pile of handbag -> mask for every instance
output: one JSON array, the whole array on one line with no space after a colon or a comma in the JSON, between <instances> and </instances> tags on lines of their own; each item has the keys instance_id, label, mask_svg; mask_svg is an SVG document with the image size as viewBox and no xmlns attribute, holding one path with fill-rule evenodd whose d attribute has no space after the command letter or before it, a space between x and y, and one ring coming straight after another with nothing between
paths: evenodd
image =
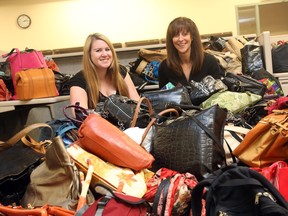
<instances>
[{"instance_id":1,"label":"pile of handbag","mask_svg":"<svg viewBox=\"0 0 288 216\"><path fill-rule=\"evenodd\" d=\"M11 76L13 84L13 99L23 100L27 100L36 98L40 98L51 97L59 95L55 82L55 77L53 71L48 67L42 52L38 51L34 49L26 49L21 52L18 48L14 48L8 53L2 55L2 58L7 58L6 61L9 67L7 75Z\"/></svg>"},{"instance_id":2,"label":"pile of handbag","mask_svg":"<svg viewBox=\"0 0 288 216\"><path fill-rule=\"evenodd\" d=\"M287 148L285 134L287 122L287 111L278 112L274 111L272 116L265 116L254 128L244 131L234 131L243 139L234 146L225 148L226 142L231 143L234 126L228 127L227 121L229 114L229 110L217 104L205 108L193 105L189 88L177 87L157 94L152 100L144 96L137 102L116 94L111 96L95 110L88 110L81 107L77 104L65 107L64 111L70 108L74 109L75 116L69 116L66 112L66 117L74 123L72 130L77 130L77 135L71 143L66 143L64 137L59 134L55 136L55 130L48 124L34 124L25 128L9 140L1 143L1 158L7 157L0 167L1 178L0 183L1 199L0 212L9 215L36 215L43 211L48 215L94 215L99 212L105 215L125 215L132 211L134 215L145 215L149 213L153 215L188 215L192 213L193 190L200 183L230 163L244 164L264 174L277 170L275 177L268 176L284 197L287 186L284 178L287 159ZM51 133L41 139L32 137L29 132L38 128L46 129ZM200 210L201 215L206 215L205 207ZM205 206L206 200L204 196L200 201ZM264 150L268 145L273 147L268 151ZM163 94L164 100L158 100ZM216 93L225 92L218 89ZM257 150L259 145L263 152ZM260 133L266 138L261 139ZM234 87L241 89L242 85ZM169 97L169 92L175 95ZM278 153L277 157L270 157ZM214 82L215 86L222 87ZM264 90L260 87L262 95Z\"/></svg>"},{"instance_id":3,"label":"pile of handbag","mask_svg":"<svg viewBox=\"0 0 288 216\"><path fill-rule=\"evenodd\" d=\"M145 85L158 84L158 72L160 63L167 57L167 53L166 49L161 49L151 50L143 48L141 48L138 53L138 56L135 61L130 62L129 65L130 71L132 75L133 80L135 80L134 84L137 86L141 86L137 90L141 90ZM138 84L139 80L137 83L137 78L143 80L143 83Z\"/></svg>"}]
</instances>

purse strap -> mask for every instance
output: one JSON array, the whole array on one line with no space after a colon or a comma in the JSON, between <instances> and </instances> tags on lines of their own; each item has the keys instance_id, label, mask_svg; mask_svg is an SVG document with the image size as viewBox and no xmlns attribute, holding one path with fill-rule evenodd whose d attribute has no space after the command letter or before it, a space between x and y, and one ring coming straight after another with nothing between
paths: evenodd
<instances>
[{"instance_id":1,"label":"purse strap","mask_svg":"<svg viewBox=\"0 0 288 216\"><path fill-rule=\"evenodd\" d=\"M66 118L70 120L78 127L79 127L88 116L89 115L88 110L84 108L79 105L79 102L76 102L75 105L68 105L63 108L63 113ZM76 117L73 117L67 113L68 108L69 109L73 109L74 108Z\"/></svg>"},{"instance_id":2,"label":"purse strap","mask_svg":"<svg viewBox=\"0 0 288 216\"><path fill-rule=\"evenodd\" d=\"M203 129L210 137L211 138L219 145L222 145L222 143L220 143L220 142L216 137L214 133L199 120L194 116L192 115L188 116L191 117L193 121L197 123L197 125Z\"/></svg>"},{"instance_id":3,"label":"purse strap","mask_svg":"<svg viewBox=\"0 0 288 216\"><path fill-rule=\"evenodd\" d=\"M154 111L152 107L152 105L149 99L145 97L141 97L139 101L138 100L137 105L135 109L134 115L132 120L130 128L131 127L135 127L138 117L142 103L145 102L147 104L149 115L151 118L154 114Z\"/></svg>"},{"instance_id":4,"label":"purse strap","mask_svg":"<svg viewBox=\"0 0 288 216\"><path fill-rule=\"evenodd\" d=\"M42 142L38 142L34 140L32 141L28 138L28 134L35 129L43 127L46 127L50 129L51 133L50 141L54 135L54 133L50 125L49 125L45 123L36 123L26 127L17 133L8 140L6 142L0 141L0 151L1 151L13 146L14 145L21 139L25 145L26 145L32 148L37 151L37 150L41 149L43 145L47 144L47 142L46 141Z\"/></svg>"},{"instance_id":5,"label":"purse strap","mask_svg":"<svg viewBox=\"0 0 288 216\"><path fill-rule=\"evenodd\" d=\"M169 109L166 109L158 113L157 117L153 117L147 126L142 136L142 139L140 145L142 146L143 143L149 131L156 121L158 118L159 120L159 116L163 116L168 113L174 113L177 119L179 117L179 113L176 109L172 108L167 108Z\"/></svg>"},{"instance_id":6,"label":"purse strap","mask_svg":"<svg viewBox=\"0 0 288 216\"><path fill-rule=\"evenodd\" d=\"M12 54L13 54L16 49L16 51L19 55L20 52L18 48L13 48L10 52L2 55L2 58L6 58L10 56Z\"/></svg>"}]
</instances>

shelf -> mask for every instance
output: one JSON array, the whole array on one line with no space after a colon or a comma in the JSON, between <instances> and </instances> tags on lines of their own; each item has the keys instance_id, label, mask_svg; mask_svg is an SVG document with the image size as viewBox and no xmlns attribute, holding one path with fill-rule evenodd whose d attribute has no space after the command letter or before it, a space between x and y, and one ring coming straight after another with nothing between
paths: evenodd
<instances>
[{"instance_id":1,"label":"shelf","mask_svg":"<svg viewBox=\"0 0 288 216\"><path fill-rule=\"evenodd\" d=\"M151 45L147 45L137 46L129 47L115 48L116 53L122 52L137 51L141 49L141 48L148 49L156 49L165 48L166 44L155 44ZM58 54L46 55L52 57L53 59L55 58L59 58L76 57L83 56L83 52L71 52L73 53L68 53Z\"/></svg>"}]
</instances>

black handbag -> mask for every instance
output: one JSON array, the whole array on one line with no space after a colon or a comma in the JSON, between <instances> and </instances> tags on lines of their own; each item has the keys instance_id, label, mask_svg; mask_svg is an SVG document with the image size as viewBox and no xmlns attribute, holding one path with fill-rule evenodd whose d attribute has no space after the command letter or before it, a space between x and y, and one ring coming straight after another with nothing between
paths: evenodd
<instances>
[{"instance_id":1,"label":"black handbag","mask_svg":"<svg viewBox=\"0 0 288 216\"><path fill-rule=\"evenodd\" d=\"M194 105L198 106L204 101L207 99L213 94L220 91L224 91L227 90L227 86L219 79L215 79L210 75L209 75L205 77L199 82L198 82L191 80L189 86L187 86L189 92L190 98L193 104Z\"/></svg>"},{"instance_id":2,"label":"black handbag","mask_svg":"<svg viewBox=\"0 0 288 216\"><path fill-rule=\"evenodd\" d=\"M55 80L55 84L58 91L59 95L68 95L70 94L70 90L69 81L70 80L72 76L70 75L64 74L57 71L52 71L54 72Z\"/></svg>"},{"instance_id":3,"label":"black handbag","mask_svg":"<svg viewBox=\"0 0 288 216\"><path fill-rule=\"evenodd\" d=\"M273 66L273 72L276 73L283 72L287 72L288 70L288 60L287 62L288 56L288 42L283 44L282 44L275 47L271 50Z\"/></svg>"},{"instance_id":4,"label":"black handbag","mask_svg":"<svg viewBox=\"0 0 288 216\"><path fill-rule=\"evenodd\" d=\"M255 94L260 95L263 97L264 96L267 89L267 86L263 83L247 75L237 75L233 73L229 72L226 72L226 74L223 78L222 80L224 84L228 87L228 90L235 92L244 92L248 91Z\"/></svg>"},{"instance_id":5,"label":"black handbag","mask_svg":"<svg viewBox=\"0 0 288 216\"><path fill-rule=\"evenodd\" d=\"M153 109L155 113L158 113L166 109L167 104L184 105L192 105L192 103L187 88L183 86L179 87L176 87L171 89L165 90L160 90L148 91L143 93L142 96L148 98L152 105Z\"/></svg>"},{"instance_id":6,"label":"black handbag","mask_svg":"<svg viewBox=\"0 0 288 216\"><path fill-rule=\"evenodd\" d=\"M223 142L224 126L226 122L227 110L219 107L218 105L216 105L204 110L191 110L183 111L181 116L174 118L170 118L164 121L158 122L155 117L146 129L146 132L152 124L155 128L154 129L151 147L151 153L154 157L155 161L153 164L152 171L155 171L163 167L164 167L183 173L188 172L194 175L199 180L203 179L204 176L218 169L222 166L226 164L225 155L225 151L223 147ZM168 109L158 114L161 116L166 115L166 113L172 109Z\"/></svg>"},{"instance_id":7,"label":"black handbag","mask_svg":"<svg viewBox=\"0 0 288 216\"><path fill-rule=\"evenodd\" d=\"M149 100L145 97L141 97L139 101L132 100L127 97L115 94L108 96L103 105L103 111L99 113L106 119L118 127L122 130L132 127L136 127L145 128L149 123L154 113L152 106Z\"/></svg>"},{"instance_id":8,"label":"black handbag","mask_svg":"<svg viewBox=\"0 0 288 216\"><path fill-rule=\"evenodd\" d=\"M242 61L241 60L242 66L242 70L243 74L248 75L250 75L256 71L266 67L263 66L265 65L263 51L263 46L256 45L252 44L247 44L242 48L240 49Z\"/></svg>"},{"instance_id":9,"label":"black handbag","mask_svg":"<svg viewBox=\"0 0 288 216\"><path fill-rule=\"evenodd\" d=\"M1 160L0 167L0 203L4 205L10 205L14 203L18 204L23 196L28 185L30 181L30 175L33 170L42 162L42 158L44 157L45 145L50 143L50 141L42 142L36 142L29 134L33 130L38 128L47 127L51 129L51 137L52 135L52 130L49 125L40 123L36 123L28 126L16 134L11 138L5 142L0 142L0 156Z\"/></svg>"}]
</instances>

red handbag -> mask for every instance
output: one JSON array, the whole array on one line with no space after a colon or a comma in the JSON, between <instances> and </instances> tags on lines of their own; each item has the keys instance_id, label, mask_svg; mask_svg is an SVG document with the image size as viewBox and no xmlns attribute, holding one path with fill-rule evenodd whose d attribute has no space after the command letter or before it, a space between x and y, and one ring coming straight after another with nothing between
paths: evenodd
<instances>
[{"instance_id":1,"label":"red handbag","mask_svg":"<svg viewBox=\"0 0 288 216\"><path fill-rule=\"evenodd\" d=\"M149 215L150 208L150 204L144 199L127 195L122 193L112 191L111 189L101 184L94 185L97 192L98 187L101 191L105 190L105 196L101 197L90 206L88 208L82 215L85 216L97 215L110 216L118 215L125 216L144 216Z\"/></svg>"},{"instance_id":2,"label":"red handbag","mask_svg":"<svg viewBox=\"0 0 288 216\"><path fill-rule=\"evenodd\" d=\"M147 168L151 168L152 164L154 161L154 157L125 133L108 121L97 114L90 114L83 122L80 127L78 131L79 141L79 146L80 146L87 151L96 155L105 160L118 166L123 167L129 168L138 171Z\"/></svg>"},{"instance_id":3,"label":"red handbag","mask_svg":"<svg viewBox=\"0 0 288 216\"><path fill-rule=\"evenodd\" d=\"M11 99L12 98L12 94L11 93L6 86L5 82L1 79L0 80L0 101L6 101Z\"/></svg>"},{"instance_id":4,"label":"red handbag","mask_svg":"<svg viewBox=\"0 0 288 216\"><path fill-rule=\"evenodd\" d=\"M276 187L286 200L288 203L288 165L286 162L282 161L278 161L267 167L261 169L259 168L251 168L257 171L263 175Z\"/></svg>"}]
</instances>

